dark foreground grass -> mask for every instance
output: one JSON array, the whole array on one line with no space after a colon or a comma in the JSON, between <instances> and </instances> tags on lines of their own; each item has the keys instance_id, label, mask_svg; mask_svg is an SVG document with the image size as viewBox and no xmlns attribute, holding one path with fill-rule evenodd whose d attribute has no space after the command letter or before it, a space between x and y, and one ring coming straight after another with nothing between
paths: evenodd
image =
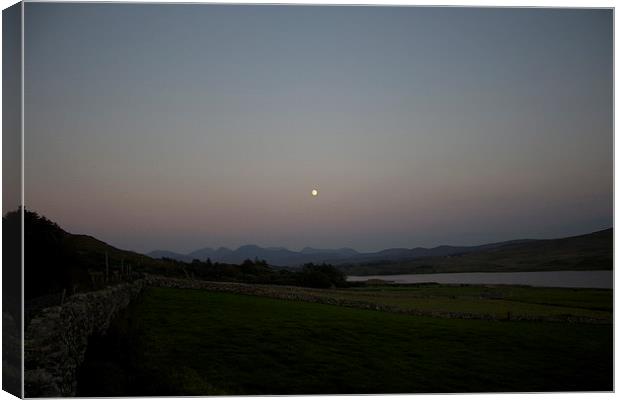
<instances>
[{"instance_id":1,"label":"dark foreground grass","mask_svg":"<svg viewBox=\"0 0 620 400\"><path fill-rule=\"evenodd\" d=\"M605 324L578 324L504 321L500 322L420 317L316 304L195 290L149 289L138 303L116 322L109 335L93 340L78 379L78 396L147 395L279 394L374 393L612 390L612 326Z\"/></svg>"}]
</instances>

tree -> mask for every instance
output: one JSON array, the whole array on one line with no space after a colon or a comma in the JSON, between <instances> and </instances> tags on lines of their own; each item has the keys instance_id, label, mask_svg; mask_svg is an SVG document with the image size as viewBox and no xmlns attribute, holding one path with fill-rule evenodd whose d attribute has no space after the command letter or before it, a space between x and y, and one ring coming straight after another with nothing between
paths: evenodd
<instances>
[{"instance_id":1,"label":"tree","mask_svg":"<svg viewBox=\"0 0 620 400\"><path fill-rule=\"evenodd\" d=\"M340 287L346 286L346 278L344 274L332 265L324 263L320 265L316 265L312 263L303 265L302 270L299 274L299 283L303 286L314 287L319 288Z\"/></svg>"}]
</instances>

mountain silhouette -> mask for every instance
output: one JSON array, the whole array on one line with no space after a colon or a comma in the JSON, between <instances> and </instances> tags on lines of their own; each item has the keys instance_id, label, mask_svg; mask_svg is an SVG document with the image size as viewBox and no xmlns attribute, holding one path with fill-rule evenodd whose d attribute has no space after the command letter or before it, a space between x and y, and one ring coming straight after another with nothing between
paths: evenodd
<instances>
[{"instance_id":1,"label":"mountain silhouette","mask_svg":"<svg viewBox=\"0 0 620 400\"><path fill-rule=\"evenodd\" d=\"M240 263L247 259L256 259L265 260L272 266L298 266L308 263L329 263L334 264L402 261L428 257L456 255L490 249L509 244L524 243L531 240L514 240L475 246L450 246L444 245L431 248L418 247L414 248L391 248L375 252L362 253L350 248L328 249L319 249L306 247L299 251L294 251L281 247L270 247L266 248L251 244L241 246L235 250L222 247L215 249L207 247L185 254L162 250L155 250L146 255L155 258L168 258L188 262L197 259L203 261L209 258L212 262L233 263Z\"/></svg>"}]
</instances>

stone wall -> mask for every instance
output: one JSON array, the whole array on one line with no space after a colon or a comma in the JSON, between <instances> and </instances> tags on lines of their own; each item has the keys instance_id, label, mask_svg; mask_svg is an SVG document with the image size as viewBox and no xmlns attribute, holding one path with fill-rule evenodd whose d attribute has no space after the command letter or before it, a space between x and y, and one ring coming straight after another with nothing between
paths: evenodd
<instances>
[{"instance_id":1,"label":"stone wall","mask_svg":"<svg viewBox=\"0 0 620 400\"><path fill-rule=\"evenodd\" d=\"M75 396L77 370L84 358L90 335L105 333L113 319L139 295L144 285L144 280L140 279L133 282L116 285L94 292L80 293L67 298L63 305L44 309L41 313L32 319L25 333L25 367L24 380L26 397L50 397Z\"/></svg>"},{"instance_id":2,"label":"stone wall","mask_svg":"<svg viewBox=\"0 0 620 400\"><path fill-rule=\"evenodd\" d=\"M140 295L144 287L159 287L208 290L283 299L388 311L388 307L357 301L338 299L317 294L299 287L292 287L204 281L145 275L142 279L109 287L98 291L77 294L69 297L62 305L46 308L32 318L25 332L25 397L52 397L75 396L77 385L77 371L84 359L89 339L93 334L104 334L115 317Z\"/></svg>"}]
</instances>

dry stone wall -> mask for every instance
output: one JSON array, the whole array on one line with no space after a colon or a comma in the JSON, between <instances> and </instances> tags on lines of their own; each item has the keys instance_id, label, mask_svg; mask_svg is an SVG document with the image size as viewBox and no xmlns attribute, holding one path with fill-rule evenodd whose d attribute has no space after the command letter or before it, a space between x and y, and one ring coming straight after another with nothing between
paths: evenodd
<instances>
[{"instance_id":1,"label":"dry stone wall","mask_svg":"<svg viewBox=\"0 0 620 400\"><path fill-rule=\"evenodd\" d=\"M144 280L140 279L133 282L116 285L95 292L81 293L69 297L63 305L44 309L39 315L32 319L25 333L25 366L24 381L26 397L50 397L75 396L77 383L76 378L77 370L84 358L89 338L94 334L102 334L106 332L112 320L138 296L144 287Z\"/></svg>"}]
</instances>

